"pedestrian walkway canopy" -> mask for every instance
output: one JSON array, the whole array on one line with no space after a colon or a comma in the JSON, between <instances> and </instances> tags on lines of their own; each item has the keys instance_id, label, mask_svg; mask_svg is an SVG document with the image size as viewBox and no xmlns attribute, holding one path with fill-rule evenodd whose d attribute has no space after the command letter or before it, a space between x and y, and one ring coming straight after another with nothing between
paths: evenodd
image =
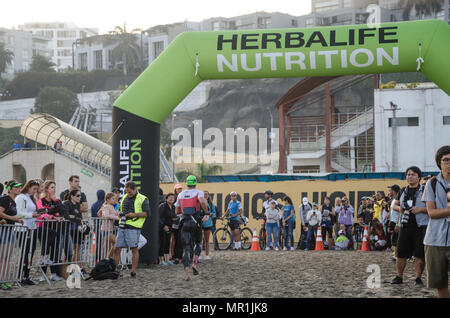
<instances>
[{"instance_id":1,"label":"pedestrian walkway canopy","mask_svg":"<svg viewBox=\"0 0 450 318\"><path fill-rule=\"evenodd\" d=\"M57 141L62 141L62 150L58 151L63 154L81 161L99 170L111 170L112 147L105 143L64 122L50 115L42 113L37 113L31 115L24 120L19 133L26 138L35 142L54 149L54 146Z\"/></svg>"}]
</instances>

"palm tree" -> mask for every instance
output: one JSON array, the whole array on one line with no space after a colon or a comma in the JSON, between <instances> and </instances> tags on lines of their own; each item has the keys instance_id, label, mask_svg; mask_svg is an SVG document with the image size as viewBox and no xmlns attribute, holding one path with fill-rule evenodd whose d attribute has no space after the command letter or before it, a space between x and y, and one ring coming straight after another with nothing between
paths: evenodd
<instances>
[{"instance_id":1,"label":"palm tree","mask_svg":"<svg viewBox=\"0 0 450 318\"><path fill-rule=\"evenodd\" d=\"M423 20L425 16L434 14L435 19L438 12L442 11L442 6L443 0L401 0L399 6L404 8L403 12L403 16L404 20L409 20L411 10L414 8L416 12L416 16Z\"/></svg>"},{"instance_id":2,"label":"palm tree","mask_svg":"<svg viewBox=\"0 0 450 318\"><path fill-rule=\"evenodd\" d=\"M105 41L105 45L117 44L112 51L112 60L111 62L115 63L118 61L122 61L123 65L123 73L126 77L131 66L138 65L141 59L140 48L137 42L137 36L133 33L140 32L140 29L135 29L128 33L126 29L126 23L122 26L124 27L116 26L113 31L108 32L109 36L106 37Z\"/></svg>"},{"instance_id":3,"label":"palm tree","mask_svg":"<svg viewBox=\"0 0 450 318\"><path fill-rule=\"evenodd\" d=\"M14 53L11 51L5 48L5 47L4 43L0 43L0 75L5 72L8 65L11 65L14 57Z\"/></svg>"},{"instance_id":4,"label":"palm tree","mask_svg":"<svg viewBox=\"0 0 450 318\"><path fill-rule=\"evenodd\" d=\"M207 165L207 164L203 162L199 164L197 164L197 169L199 178L199 182L203 182L205 181L204 176L215 175L218 173L222 172L222 167L217 165Z\"/></svg>"}]
</instances>

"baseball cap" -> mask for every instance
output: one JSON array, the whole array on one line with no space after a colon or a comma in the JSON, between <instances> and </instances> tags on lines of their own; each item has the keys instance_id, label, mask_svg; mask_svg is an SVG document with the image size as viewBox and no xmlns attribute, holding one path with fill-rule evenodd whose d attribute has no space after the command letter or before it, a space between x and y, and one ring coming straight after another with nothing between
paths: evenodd
<instances>
[{"instance_id":1,"label":"baseball cap","mask_svg":"<svg viewBox=\"0 0 450 318\"><path fill-rule=\"evenodd\" d=\"M339 230L338 235L345 235L345 232L343 230Z\"/></svg>"},{"instance_id":2,"label":"baseball cap","mask_svg":"<svg viewBox=\"0 0 450 318\"><path fill-rule=\"evenodd\" d=\"M21 183L19 183L15 181L11 182L7 187L7 190L10 190L12 188L18 188L23 187L23 184Z\"/></svg>"},{"instance_id":3,"label":"baseball cap","mask_svg":"<svg viewBox=\"0 0 450 318\"><path fill-rule=\"evenodd\" d=\"M180 184L176 184L174 187L174 189L178 189L181 188L182 190L182 185Z\"/></svg>"},{"instance_id":4,"label":"baseball cap","mask_svg":"<svg viewBox=\"0 0 450 318\"><path fill-rule=\"evenodd\" d=\"M308 202L308 198L307 197L303 197L302 201L305 206Z\"/></svg>"},{"instance_id":5,"label":"baseball cap","mask_svg":"<svg viewBox=\"0 0 450 318\"><path fill-rule=\"evenodd\" d=\"M367 196L366 198L365 196L360 199L362 200L367 200Z\"/></svg>"},{"instance_id":6,"label":"baseball cap","mask_svg":"<svg viewBox=\"0 0 450 318\"><path fill-rule=\"evenodd\" d=\"M396 184L393 185L388 187L389 188L393 190L398 193L400 191L400 187Z\"/></svg>"},{"instance_id":7,"label":"baseball cap","mask_svg":"<svg viewBox=\"0 0 450 318\"><path fill-rule=\"evenodd\" d=\"M117 187L113 187L115 188L112 188L111 192L115 193L116 192L120 192L120 189Z\"/></svg>"}]
</instances>

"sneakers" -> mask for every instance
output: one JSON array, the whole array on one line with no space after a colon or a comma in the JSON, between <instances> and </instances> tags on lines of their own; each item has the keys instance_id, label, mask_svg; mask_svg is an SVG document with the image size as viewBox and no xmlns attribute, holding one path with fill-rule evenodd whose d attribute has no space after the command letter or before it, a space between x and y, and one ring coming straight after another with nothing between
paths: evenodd
<instances>
[{"instance_id":1,"label":"sneakers","mask_svg":"<svg viewBox=\"0 0 450 318\"><path fill-rule=\"evenodd\" d=\"M290 247L289 251L293 251L295 249L292 247Z\"/></svg>"},{"instance_id":2,"label":"sneakers","mask_svg":"<svg viewBox=\"0 0 450 318\"><path fill-rule=\"evenodd\" d=\"M265 250L268 251L270 250L270 247L266 247Z\"/></svg>"},{"instance_id":3,"label":"sneakers","mask_svg":"<svg viewBox=\"0 0 450 318\"><path fill-rule=\"evenodd\" d=\"M39 282L43 282L46 281L46 280L44 276L41 276L39 280Z\"/></svg>"},{"instance_id":4,"label":"sneakers","mask_svg":"<svg viewBox=\"0 0 450 318\"><path fill-rule=\"evenodd\" d=\"M286 246L285 248L284 246L283 251L287 251L288 250Z\"/></svg>"},{"instance_id":5,"label":"sneakers","mask_svg":"<svg viewBox=\"0 0 450 318\"><path fill-rule=\"evenodd\" d=\"M46 256L41 257L38 263L38 265L44 266L45 265L52 265L53 263L53 262L48 255L44 255Z\"/></svg>"},{"instance_id":6,"label":"sneakers","mask_svg":"<svg viewBox=\"0 0 450 318\"><path fill-rule=\"evenodd\" d=\"M415 281L415 285L418 286L422 286L423 284L422 280L420 279L422 278L416 278Z\"/></svg>"},{"instance_id":7,"label":"sneakers","mask_svg":"<svg viewBox=\"0 0 450 318\"><path fill-rule=\"evenodd\" d=\"M199 275L199 272L196 267L192 267L193 273L195 275Z\"/></svg>"},{"instance_id":8,"label":"sneakers","mask_svg":"<svg viewBox=\"0 0 450 318\"><path fill-rule=\"evenodd\" d=\"M163 261L160 263L160 265L165 266L169 265L168 264L167 262Z\"/></svg>"},{"instance_id":9,"label":"sneakers","mask_svg":"<svg viewBox=\"0 0 450 318\"><path fill-rule=\"evenodd\" d=\"M208 260L212 259L211 258L208 254L205 259Z\"/></svg>"},{"instance_id":10,"label":"sneakers","mask_svg":"<svg viewBox=\"0 0 450 318\"><path fill-rule=\"evenodd\" d=\"M31 286L36 285L38 284L32 280L33 279L27 278L23 280L22 283L23 285L27 285Z\"/></svg>"},{"instance_id":11,"label":"sneakers","mask_svg":"<svg viewBox=\"0 0 450 318\"><path fill-rule=\"evenodd\" d=\"M174 260L173 263L173 265L178 265L180 262L178 260Z\"/></svg>"},{"instance_id":12,"label":"sneakers","mask_svg":"<svg viewBox=\"0 0 450 318\"><path fill-rule=\"evenodd\" d=\"M392 280L391 284L402 284L403 282L403 281L402 277L398 276L397 276Z\"/></svg>"},{"instance_id":13,"label":"sneakers","mask_svg":"<svg viewBox=\"0 0 450 318\"><path fill-rule=\"evenodd\" d=\"M61 281L62 279L61 277L56 274L52 274L51 279L50 277L50 281L56 282L57 281Z\"/></svg>"},{"instance_id":14,"label":"sneakers","mask_svg":"<svg viewBox=\"0 0 450 318\"><path fill-rule=\"evenodd\" d=\"M278 251L280 249L277 247L275 247L275 251Z\"/></svg>"},{"instance_id":15,"label":"sneakers","mask_svg":"<svg viewBox=\"0 0 450 318\"><path fill-rule=\"evenodd\" d=\"M8 290L12 288L12 285L9 283L4 283L0 285L0 289L3 290Z\"/></svg>"},{"instance_id":16,"label":"sneakers","mask_svg":"<svg viewBox=\"0 0 450 318\"><path fill-rule=\"evenodd\" d=\"M169 260L168 265L176 265L171 261L170 262Z\"/></svg>"},{"instance_id":17,"label":"sneakers","mask_svg":"<svg viewBox=\"0 0 450 318\"><path fill-rule=\"evenodd\" d=\"M131 276L132 279L136 279L136 273L135 272L131 272L130 276Z\"/></svg>"}]
</instances>

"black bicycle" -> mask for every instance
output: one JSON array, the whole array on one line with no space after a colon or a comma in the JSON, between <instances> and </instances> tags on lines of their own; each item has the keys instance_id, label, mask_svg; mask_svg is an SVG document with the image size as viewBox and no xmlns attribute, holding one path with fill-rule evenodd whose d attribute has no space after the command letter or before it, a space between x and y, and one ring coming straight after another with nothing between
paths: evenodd
<instances>
[{"instance_id":1,"label":"black bicycle","mask_svg":"<svg viewBox=\"0 0 450 318\"><path fill-rule=\"evenodd\" d=\"M226 250L231 248L233 242L234 242L230 224L230 217L224 218L217 218L224 222L223 227L216 229L213 235L215 242L217 242L217 248L220 250ZM241 242L242 249L246 250L250 249L251 245L253 232L249 227L243 227L245 228L240 228ZM241 226L244 225L244 226L248 223L242 223Z\"/></svg>"}]
</instances>

